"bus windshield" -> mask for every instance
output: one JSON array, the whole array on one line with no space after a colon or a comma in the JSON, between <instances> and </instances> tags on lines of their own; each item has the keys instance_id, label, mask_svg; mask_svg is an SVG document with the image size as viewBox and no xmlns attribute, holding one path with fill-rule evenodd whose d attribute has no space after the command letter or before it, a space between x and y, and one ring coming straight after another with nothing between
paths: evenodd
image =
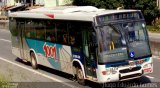
<instances>
[{"instance_id":1,"label":"bus windshield","mask_svg":"<svg viewBox=\"0 0 160 88\"><path fill-rule=\"evenodd\" d=\"M123 36L121 32L122 31L117 30L114 26L110 25L105 25L100 27L99 26L98 34L99 48L100 54L99 52L100 56L99 61L100 63L111 62L117 61L129 59L128 58L127 52L126 41Z\"/></svg>"},{"instance_id":2,"label":"bus windshield","mask_svg":"<svg viewBox=\"0 0 160 88\"><path fill-rule=\"evenodd\" d=\"M105 23L98 27L98 32L99 50L99 56L100 54L99 62L101 63L112 62L125 60L132 59L136 59L144 57L151 55L151 52L149 46L149 42L146 28L145 23L145 22L141 20L141 21L134 20L126 21L124 19L123 23L122 21L112 22L109 23L109 22L105 24Z\"/></svg>"},{"instance_id":3,"label":"bus windshield","mask_svg":"<svg viewBox=\"0 0 160 88\"><path fill-rule=\"evenodd\" d=\"M137 41L144 41L148 39L144 36L146 35L145 28L145 24L142 22L125 22L127 23L118 24L117 27L118 25L122 27L125 32L123 33L127 36L125 36L127 40L127 42L131 43Z\"/></svg>"},{"instance_id":4,"label":"bus windshield","mask_svg":"<svg viewBox=\"0 0 160 88\"><path fill-rule=\"evenodd\" d=\"M145 57L151 55L151 53L149 45L149 41L146 28L146 25L144 21L129 21L131 22L126 22L115 24L116 27L122 28L122 32L126 40L128 46L129 58L140 58ZM135 55L133 56L130 55L130 53L135 53Z\"/></svg>"},{"instance_id":5,"label":"bus windshield","mask_svg":"<svg viewBox=\"0 0 160 88\"><path fill-rule=\"evenodd\" d=\"M120 48L124 46L126 44L124 42L126 41L123 42L121 41L123 37L122 36L122 35L119 31L115 29L111 26L107 26L109 25L101 27L99 32L100 32L99 36L100 34L99 38L100 44L100 52L104 52L110 50L112 50L116 48Z\"/></svg>"}]
</instances>

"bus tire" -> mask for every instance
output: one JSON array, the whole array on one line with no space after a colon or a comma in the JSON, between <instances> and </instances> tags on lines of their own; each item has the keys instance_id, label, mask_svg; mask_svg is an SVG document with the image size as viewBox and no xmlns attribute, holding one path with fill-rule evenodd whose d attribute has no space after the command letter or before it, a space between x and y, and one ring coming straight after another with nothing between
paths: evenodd
<instances>
[{"instance_id":1,"label":"bus tire","mask_svg":"<svg viewBox=\"0 0 160 88\"><path fill-rule=\"evenodd\" d=\"M31 53L31 65L33 69L38 69L38 66L36 58L34 53L32 51Z\"/></svg>"},{"instance_id":2,"label":"bus tire","mask_svg":"<svg viewBox=\"0 0 160 88\"><path fill-rule=\"evenodd\" d=\"M81 68L77 67L76 70L76 77L79 84L84 85L85 85L85 81L83 73Z\"/></svg>"}]
</instances>

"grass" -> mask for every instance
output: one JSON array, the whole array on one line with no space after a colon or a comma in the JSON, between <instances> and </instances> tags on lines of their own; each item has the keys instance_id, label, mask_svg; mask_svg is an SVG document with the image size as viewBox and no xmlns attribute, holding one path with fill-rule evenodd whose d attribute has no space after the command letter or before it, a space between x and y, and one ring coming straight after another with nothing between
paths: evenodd
<instances>
[{"instance_id":1,"label":"grass","mask_svg":"<svg viewBox=\"0 0 160 88\"><path fill-rule=\"evenodd\" d=\"M13 88L9 83L7 79L5 79L1 74L0 77L0 88Z\"/></svg>"},{"instance_id":2,"label":"grass","mask_svg":"<svg viewBox=\"0 0 160 88\"><path fill-rule=\"evenodd\" d=\"M160 33L160 28L154 26L148 25L147 28L149 32L158 33Z\"/></svg>"}]
</instances>

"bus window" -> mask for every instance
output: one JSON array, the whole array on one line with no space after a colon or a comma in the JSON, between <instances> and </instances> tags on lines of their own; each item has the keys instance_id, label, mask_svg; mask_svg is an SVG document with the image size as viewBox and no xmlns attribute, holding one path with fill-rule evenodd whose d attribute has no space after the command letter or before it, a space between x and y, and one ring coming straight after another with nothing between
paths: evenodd
<instances>
[{"instance_id":1,"label":"bus window","mask_svg":"<svg viewBox=\"0 0 160 88\"><path fill-rule=\"evenodd\" d=\"M70 43L71 45L75 45L75 36L74 35L70 35Z\"/></svg>"},{"instance_id":2,"label":"bus window","mask_svg":"<svg viewBox=\"0 0 160 88\"><path fill-rule=\"evenodd\" d=\"M45 39L45 26L43 22L44 21L35 21L34 26L35 24L36 35L36 39L43 40Z\"/></svg>"},{"instance_id":3,"label":"bus window","mask_svg":"<svg viewBox=\"0 0 160 88\"><path fill-rule=\"evenodd\" d=\"M26 28L25 33L25 37L28 38L35 38L35 33L36 35L34 28L34 24L31 20L27 20L25 23Z\"/></svg>"},{"instance_id":4,"label":"bus window","mask_svg":"<svg viewBox=\"0 0 160 88\"><path fill-rule=\"evenodd\" d=\"M46 32L46 40L50 42L55 42L56 40L55 35L51 32Z\"/></svg>"},{"instance_id":5,"label":"bus window","mask_svg":"<svg viewBox=\"0 0 160 88\"><path fill-rule=\"evenodd\" d=\"M68 34L64 34L63 37L63 44L67 44L68 42Z\"/></svg>"},{"instance_id":6,"label":"bus window","mask_svg":"<svg viewBox=\"0 0 160 88\"><path fill-rule=\"evenodd\" d=\"M46 23L46 40L50 42L55 42L56 40L56 36L55 23L51 22L52 21L48 21L44 23Z\"/></svg>"},{"instance_id":7,"label":"bus window","mask_svg":"<svg viewBox=\"0 0 160 88\"><path fill-rule=\"evenodd\" d=\"M101 53L103 51L108 51L113 50L117 48L122 47L122 41L121 43L122 38L121 34L117 31L111 27L109 26L105 26L100 30L101 32L100 36L101 35L100 39L101 37L100 41L101 39L100 44L100 49Z\"/></svg>"},{"instance_id":8,"label":"bus window","mask_svg":"<svg viewBox=\"0 0 160 88\"><path fill-rule=\"evenodd\" d=\"M57 36L57 42L61 44L68 44L68 37L67 34L68 36L67 28L67 24L63 23L58 23L56 24Z\"/></svg>"},{"instance_id":9,"label":"bus window","mask_svg":"<svg viewBox=\"0 0 160 88\"><path fill-rule=\"evenodd\" d=\"M125 33L129 36L128 37L127 39L130 41L134 41L136 38L135 34L134 25L133 23L128 23L125 27L124 29L129 32Z\"/></svg>"},{"instance_id":10,"label":"bus window","mask_svg":"<svg viewBox=\"0 0 160 88\"><path fill-rule=\"evenodd\" d=\"M76 24L77 23L73 23L68 25L69 35L69 44L73 46L78 46L82 45L82 35L81 31L82 31L78 23Z\"/></svg>"},{"instance_id":11,"label":"bus window","mask_svg":"<svg viewBox=\"0 0 160 88\"><path fill-rule=\"evenodd\" d=\"M17 36L18 34L17 27L16 29L17 25L16 19L10 18L10 23L8 24L12 27L10 29L12 36Z\"/></svg>"}]
</instances>

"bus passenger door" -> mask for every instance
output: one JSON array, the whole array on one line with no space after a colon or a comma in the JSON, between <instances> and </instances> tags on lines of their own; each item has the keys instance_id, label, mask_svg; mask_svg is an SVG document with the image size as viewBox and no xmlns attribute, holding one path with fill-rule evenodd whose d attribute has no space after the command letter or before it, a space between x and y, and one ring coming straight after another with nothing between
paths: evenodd
<instances>
[{"instance_id":1,"label":"bus passenger door","mask_svg":"<svg viewBox=\"0 0 160 88\"><path fill-rule=\"evenodd\" d=\"M20 22L17 24L18 32L18 38L20 46L19 44L20 56L21 57L19 58L24 59L24 45L23 47L24 43L23 45L24 41L23 43L24 36L24 32L23 34L25 27L23 26L25 26L24 22Z\"/></svg>"},{"instance_id":2,"label":"bus passenger door","mask_svg":"<svg viewBox=\"0 0 160 88\"><path fill-rule=\"evenodd\" d=\"M86 74L89 79L91 78L93 81L94 79L93 78L97 78L96 74L97 62L97 45L95 41L96 41L96 39L95 32L90 31L88 32L89 31L84 31L83 34L83 48L84 56L85 70Z\"/></svg>"}]
</instances>

